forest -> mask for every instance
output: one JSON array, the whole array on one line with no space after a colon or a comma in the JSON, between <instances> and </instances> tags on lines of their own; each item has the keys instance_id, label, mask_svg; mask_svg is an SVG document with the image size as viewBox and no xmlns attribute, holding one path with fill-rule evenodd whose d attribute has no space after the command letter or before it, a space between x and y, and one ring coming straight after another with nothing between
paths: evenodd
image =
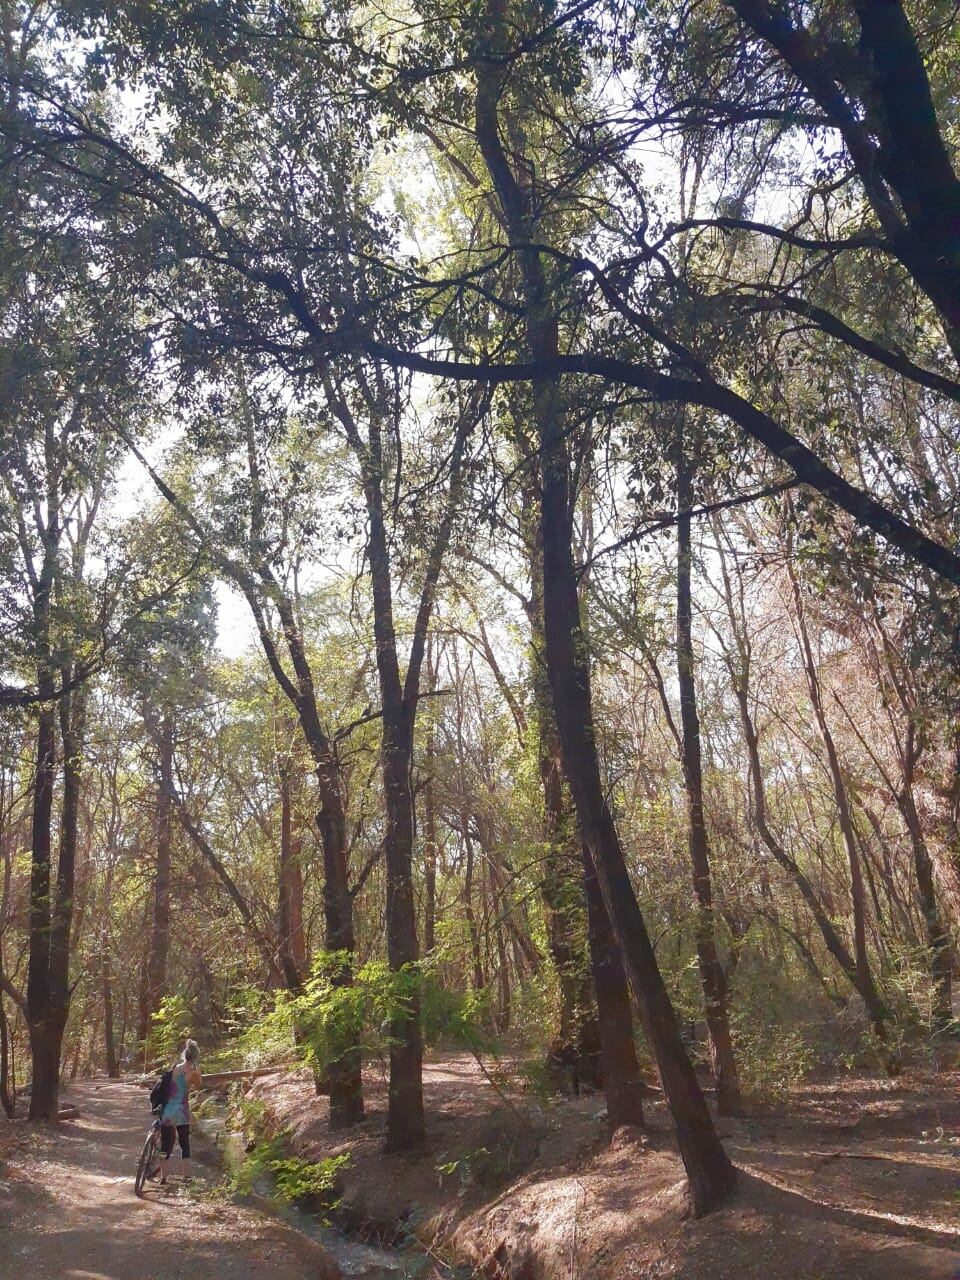
<instances>
[{"instance_id":1,"label":"forest","mask_svg":"<svg viewBox=\"0 0 960 1280\"><path fill-rule=\"evenodd\" d=\"M204 1048L203 1072L284 1069L341 1153L362 1133L386 1181L436 1163L443 1107L423 1081L437 1063L467 1062L493 1108L603 1108L599 1147L639 1128L683 1183L676 1219L705 1220L749 1193L737 1136L750 1117L790 1108L813 1083L838 1097L856 1081L917 1100L960 1063L954 985L960 904L960 16L944 0L0 0L0 1101L13 1135L52 1131L70 1091L92 1078L123 1080L167 1066L189 1034ZM938 1102L933 1128L960 1124L952 1086ZM626 1275L510 1268L488 1276ZM643 1162L621 1177L643 1199Z\"/></svg>"}]
</instances>

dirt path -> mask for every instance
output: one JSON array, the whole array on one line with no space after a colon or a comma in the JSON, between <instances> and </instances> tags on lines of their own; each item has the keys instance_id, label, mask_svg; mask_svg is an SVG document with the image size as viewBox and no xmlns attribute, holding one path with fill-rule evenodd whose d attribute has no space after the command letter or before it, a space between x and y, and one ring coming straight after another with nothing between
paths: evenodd
<instances>
[{"instance_id":1,"label":"dirt path","mask_svg":"<svg viewBox=\"0 0 960 1280\"><path fill-rule=\"evenodd\" d=\"M165 1189L151 1185L143 1199L135 1198L132 1174L147 1125L144 1090L119 1082L93 1081L74 1087L65 1100L79 1105L82 1117L51 1130L15 1123L5 1128L0 1156L0 1277L4 1280L219 1280L335 1280L339 1273L321 1247L282 1224L255 1211L187 1192L174 1177ZM215 1171L204 1165L202 1142L192 1171L202 1180L213 1180ZM178 1172L177 1156L170 1162L174 1173Z\"/></svg>"}]
</instances>

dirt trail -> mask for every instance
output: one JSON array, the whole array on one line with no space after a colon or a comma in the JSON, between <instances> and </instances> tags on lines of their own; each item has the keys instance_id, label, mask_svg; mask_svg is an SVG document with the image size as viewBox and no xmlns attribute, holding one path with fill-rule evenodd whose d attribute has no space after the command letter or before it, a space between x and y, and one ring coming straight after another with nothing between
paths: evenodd
<instances>
[{"instance_id":1,"label":"dirt trail","mask_svg":"<svg viewBox=\"0 0 960 1280\"><path fill-rule=\"evenodd\" d=\"M340 1274L321 1247L282 1224L255 1211L187 1192L175 1176L164 1189L150 1184L143 1200L134 1197L133 1172L148 1122L144 1090L120 1082L92 1081L72 1088L65 1100L79 1105L82 1118L50 1129L18 1123L3 1127L0 1154L0 1277L4 1280L212 1280L335 1280ZM202 1181L213 1178L213 1170L203 1164L202 1143L192 1172ZM177 1175L179 1160L175 1154L170 1166Z\"/></svg>"}]
</instances>

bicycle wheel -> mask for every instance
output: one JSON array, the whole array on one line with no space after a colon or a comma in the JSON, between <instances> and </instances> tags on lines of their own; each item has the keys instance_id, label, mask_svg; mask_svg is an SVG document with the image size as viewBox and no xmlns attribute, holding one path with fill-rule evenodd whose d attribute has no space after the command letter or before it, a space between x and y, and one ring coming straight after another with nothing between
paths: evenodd
<instances>
[{"instance_id":1,"label":"bicycle wheel","mask_svg":"<svg viewBox=\"0 0 960 1280\"><path fill-rule=\"evenodd\" d=\"M135 1181L135 1194L139 1197L142 1193L144 1184L150 1175L153 1166L157 1161L157 1154L159 1146L159 1129L155 1127L150 1130L143 1144L138 1164Z\"/></svg>"}]
</instances>

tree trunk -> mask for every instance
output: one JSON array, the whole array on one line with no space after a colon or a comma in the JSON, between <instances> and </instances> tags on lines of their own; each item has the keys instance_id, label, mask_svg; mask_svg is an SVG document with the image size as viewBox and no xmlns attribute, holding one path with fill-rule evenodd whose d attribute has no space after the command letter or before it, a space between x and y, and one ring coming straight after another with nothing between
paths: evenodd
<instances>
[{"instance_id":1,"label":"tree trunk","mask_svg":"<svg viewBox=\"0 0 960 1280\"><path fill-rule=\"evenodd\" d=\"M478 992L484 989L486 982L480 938L473 898L475 857L475 846L469 831L470 815L465 810L462 817L465 851L465 864L463 893L464 915L467 925L473 971L473 988Z\"/></svg>"},{"instance_id":2,"label":"tree trunk","mask_svg":"<svg viewBox=\"0 0 960 1280\"><path fill-rule=\"evenodd\" d=\"M628 974L676 1126L679 1149L687 1172L693 1212L703 1214L720 1204L730 1193L737 1176L718 1138L680 1034L676 1018L631 883L619 837L605 797L599 766L591 702L591 685L585 638L580 624L576 566L573 560L569 445L563 426L555 381L541 381L533 385L534 416L541 449L542 486L540 536L542 550L545 649L565 774L571 787L582 834L595 867L609 917L625 959ZM498 105L503 88L504 60L481 61L477 73L476 136L503 211L504 221L520 262L530 356L536 361L554 361L560 348L557 321L550 311L547 283L539 253L530 247L539 239L526 196L514 177L499 137ZM504 0L488 0L488 42L492 55L504 54L507 46Z\"/></svg>"},{"instance_id":3,"label":"tree trunk","mask_svg":"<svg viewBox=\"0 0 960 1280\"><path fill-rule=\"evenodd\" d=\"M543 871L540 884L546 919L548 947L557 977L560 1004L558 1025L547 1053L547 1066L559 1083L598 1085L600 1074L598 1025L593 996L581 844L574 813L565 790L558 737L550 701L541 645L539 654L533 658L537 719L539 768L543 798ZM537 606L540 593L534 590Z\"/></svg>"},{"instance_id":4,"label":"tree trunk","mask_svg":"<svg viewBox=\"0 0 960 1280\"><path fill-rule=\"evenodd\" d=\"M497 958L497 986L498 994L496 1018L496 1030L498 1035L505 1035L511 1026L511 989L510 972L504 925L504 916L506 909L506 901L499 884L494 863L494 848L491 840L487 860L488 885L493 919L492 927Z\"/></svg>"},{"instance_id":5,"label":"tree trunk","mask_svg":"<svg viewBox=\"0 0 960 1280\"><path fill-rule=\"evenodd\" d=\"M279 761L278 770L281 807L280 854L279 860L277 917L279 961L287 989L293 992L300 990L307 970L307 963L303 915L303 880L301 862L302 840L293 833L292 781L290 760L285 758Z\"/></svg>"},{"instance_id":6,"label":"tree trunk","mask_svg":"<svg viewBox=\"0 0 960 1280\"><path fill-rule=\"evenodd\" d=\"M739 663L728 652L724 655L737 701L746 749L750 776L751 814L754 826L766 849L794 881L820 932L828 951L848 981L866 1003L867 996L860 988L860 977L855 960L832 922L829 906L823 903L803 870L773 833L769 822L759 740L751 709L749 688L751 656L749 644L738 623L735 614L732 588L725 562L721 552L721 567L728 615L739 653Z\"/></svg>"},{"instance_id":7,"label":"tree trunk","mask_svg":"<svg viewBox=\"0 0 960 1280\"><path fill-rule=\"evenodd\" d=\"M112 987L109 960L105 951L103 959L102 984L102 995L104 1019L103 1028L104 1032L105 1064L108 1077L113 1078L119 1078L120 1072L117 1056L114 1029L114 1017Z\"/></svg>"},{"instance_id":8,"label":"tree trunk","mask_svg":"<svg viewBox=\"0 0 960 1280\"><path fill-rule=\"evenodd\" d=\"M166 991L170 935L172 823L174 790L173 773L174 730L172 712L166 707L156 731L156 742L159 758L159 774L156 816L156 859L153 889L153 908L147 966L145 1007L141 1013L141 1024L147 1040L150 1036L151 1019L159 1009Z\"/></svg>"},{"instance_id":9,"label":"tree trunk","mask_svg":"<svg viewBox=\"0 0 960 1280\"><path fill-rule=\"evenodd\" d=\"M629 876L619 837L605 798L598 762L584 637L580 625L576 578L568 514L568 475L562 445L552 431L545 434L543 500L544 591L546 649L566 775L570 782L583 837L597 874L607 911L625 960L627 972L676 1127L679 1149L687 1172L693 1211L702 1215L723 1202L734 1185L735 1173L717 1136L680 1031Z\"/></svg>"},{"instance_id":10,"label":"tree trunk","mask_svg":"<svg viewBox=\"0 0 960 1280\"><path fill-rule=\"evenodd\" d=\"M934 1031L944 1031L953 1022L952 979L953 959L949 933L942 919L937 900L932 864L914 796L914 777L919 751L915 724L911 718L908 722L902 763L903 783L898 799L910 837L919 898L926 931L934 990L932 1018Z\"/></svg>"},{"instance_id":11,"label":"tree trunk","mask_svg":"<svg viewBox=\"0 0 960 1280\"><path fill-rule=\"evenodd\" d=\"M693 650L691 572L692 566L691 517L680 513L678 519L676 644L682 733L681 738L682 761L688 813L688 845L697 907L695 927L696 945L710 1046L718 1109L721 1115L738 1115L741 1111L740 1087L730 1031L727 1004L727 980L718 955L716 917L713 903L709 843L704 811L699 716L697 706ZM693 502L693 483L683 435L683 418L681 413L677 454L677 512L689 512Z\"/></svg>"},{"instance_id":12,"label":"tree trunk","mask_svg":"<svg viewBox=\"0 0 960 1280\"><path fill-rule=\"evenodd\" d=\"M32 1069L30 1103L28 1116L31 1121L37 1120L55 1122L59 1112L60 1069L62 1045L65 1021L59 1014L52 1014L41 1022L34 1022L29 1026Z\"/></svg>"},{"instance_id":13,"label":"tree trunk","mask_svg":"<svg viewBox=\"0 0 960 1280\"><path fill-rule=\"evenodd\" d=\"M315 753L317 775L321 799L321 808L317 816L323 851L325 877L323 892L326 949L343 957L333 978L336 984L347 986L352 983L352 962L355 945L353 922L353 905L348 883L347 860L348 837L338 765L332 747ZM349 1127L361 1120L364 1114L362 1083L362 1064L358 1030L357 1044L349 1045L336 1061L330 1064L327 1076L330 1093L330 1127L335 1130Z\"/></svg>"},{"instance_id":14,"label":"tree trunk","mask_svg":"<svg viewBox=\"0 0 960 1280\"><path fill-rule=\"evenodd\" d=\"M857 989L863 999L876 1035L881 1041L886 1038L885 1023L887 1012L875 984L867 950L865 888L853 820L839 759L823 706L820 683L807 631L803 599L799 583L789 560L793 547L788 546L788 571L792 588L801 654L814 714L826 753L837 811L838 821L848 861L854 940L853 954L857 973Z\"/></svg>"},{"instance_id":15,"label":"tree trunk","mask_svg":"<svg viewBox=\"0 0 960 1280\"><path fill-rule=\"evenodd\" d=\"M377 671L381 698L381 760L386 814L385 837L387 953L391 970L400 976L405 995L391 1022L390 1074L385 1150L391 1152L415 1150L426 1145L422 1084L423 1054L419 958L413 871L415 817L412 778L414 732L420 692L420 680L435 592L461 489L463 455L474 420L465 409L460 416L451 457L449 489L444 510L428 552L405 677L401 679L393 609L391 564L384 510L384 454L380 421L393 411L382 387L373 390L360 370L357 379L369 414L366 440L362 439L349 404L328 375L324 381L328 404L344 428L359 464L369 525L367 549L371 578Z\"/></svg>"},{"instance_id":16,"label":"tree trunk","mask_svg":"<svg viewBox=\"0 0 960 1280\"><path fill-rule=\"evenodd\" d=\"M39 713L32 833L33 861L31 883L31 931L28 970L27 1011L33 1070L29 1119L56 1121L58 1110L60 1062L70 997L69 982L70 939L74 896L85 708L82 690L61 698L60 705L64 774L57 881L51 904L52 810L56 752L54 711L45 709Z\"/></svg>"},{"instance_id":17,"label":"tree trunk","mask_svg":"<svg viewBox=\"0 0 960 1280\"><path fill-rule=\"evenodd\" d=\"M438 841L437 834L435 782L436 757L435 735L432 725L426 743L424 765L426 775L423 786L424 914L424 955L430 957L436 946Z\"/></svg>"},{"instance_id":18,"label":"tree trunk","mask_svg":"<svg viewBox=\"0 0 960 1280\"><path fill-rule=\"evenodd\" d=\"M403 976L404 1000L392 1018L386 1152L414 1151L425 1145L426 1137L422 1087L423 1046L420 1020L419 955L412 876L413 836L413 797L409 779L412 760L412 731L406 706L392 707L390 716L384 706L384 781L387 815L385 843L387 882L387 946L390 968Z\"/></svg>"},{"instance_id":19,"label":"tree trunk","mask_svg":"<svg viewBox=\"0 0 960 1280\"><path fill-rule=\"evenodd\" d=\"M456 673L456 732L457 754L457 814L465 855L462 899L473 971L472 981L474 990L480 992L486 985L480 937L474 906L474 891L475 847L471 832L471 815L467 787L468 772L466 750L463 733L464 709L462 695L459 666Z\"/></svg>"},{"instance_id":20,"label":"tree trunk","mask_svg":"<svg viewBox=\"0 0 960 1280\"><path fill-rule=\"evenodd\" d=\"M11 1068L10 1041L10 1030L3 996L0 993L0 1104L8 1119L13 1119L15 1112L15 1091Z\"/></svg>"},{"instance_id":21,"label":"tree trunk","mask_svg":"<svg viewBox=\"0 0 960 1280\"><path fill-rule=\"evenodd\" d=\"M30 1120L56 1118L59 1089L59 1059L62 1028L57 1032L51 1004L50 974L52 813L56 760L55 713L47 704L38 713L36 762L34 775L31 831L30 942L29 947L26 1016L30 1035L33 1086L29 1114ZM44 676L45 686L52 692L52 677ZM55 1039L55 1062L51 1070L52 1053L50 1046Z\"/></svg>"},{"instance_id":22,"label":"tree trunk","mask_svg":"<svg viewBox=\"0 0 960 1280\"><path fill-rule=\"evenodd\" d=\"M598 1014L602 1082L607 1104L608 1128L611 1134L623 1125L643 1126L643 1087L633 1034L633 1023L629 991L621 954L608 917L599 883L587 848L583 845L582 852L585 895L587 902L591 964Z\"/></svg>"}]
</instances>

